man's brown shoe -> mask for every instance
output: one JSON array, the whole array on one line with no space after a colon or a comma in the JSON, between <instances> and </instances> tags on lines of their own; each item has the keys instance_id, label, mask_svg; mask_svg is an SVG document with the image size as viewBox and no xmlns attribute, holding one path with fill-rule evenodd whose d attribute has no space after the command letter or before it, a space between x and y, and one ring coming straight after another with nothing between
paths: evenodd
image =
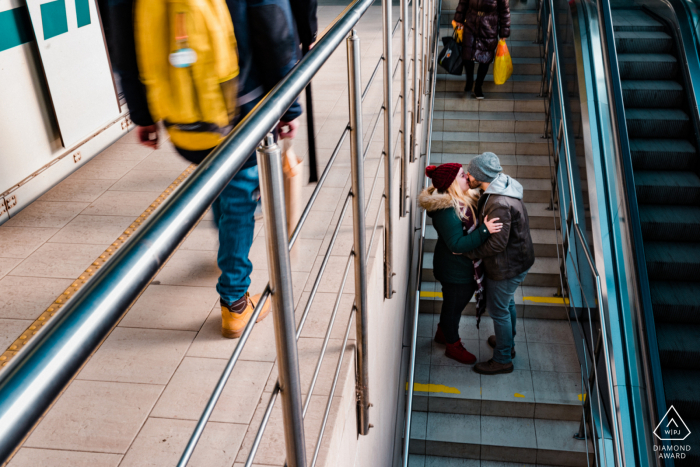
<instances>
[{"instance_id":1,"label":"man's brown shoe","mask_svg":"<svg viewBox=\"0 0 700 467\"><path fill-rule=\"evenodd\" d=\"M488 345L492 348L495 349L496 345L496 337L495 335L491 335L487 340ZM513 345L511 353L511 358L515 358L516 352Z\"/></svg>"},{"instance_id":2,"label":"man's brown shoe","mask_svg":"<svg viewBox=\"0 0 700 467\"><path fill-rule=\"evenodd\" d=\"M491 359L486 362L482 362L478 363L473 367L474 371L480 374L487 375L492 375L509 373L513 372L514 368L513 363L503 364L496 362L492 359Z\"/></svg>"},{"instance_id":3,"label":"man's brown shoe","mask_svg":"<svg viewBox=\"0 0 700 467\"><path fill-rule=\"evenodd\" d=\"M227 305L221 302L222 324L222 336L226 338L237 338L241 336L254 311L255 307L260 300L261 294L257 294L251 298L247 292L245 293L246 302L246 308L240 313L232 312ZM269 314L271 301L268 298L261 311L256 322L262 321Z\"/></svg>"}]
</instances>

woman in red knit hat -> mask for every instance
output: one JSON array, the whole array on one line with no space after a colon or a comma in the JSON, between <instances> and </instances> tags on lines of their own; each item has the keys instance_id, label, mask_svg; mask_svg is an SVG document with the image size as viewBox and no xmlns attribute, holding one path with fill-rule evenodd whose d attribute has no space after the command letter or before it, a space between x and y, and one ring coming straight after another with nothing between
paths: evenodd
<instances>
[{"instance_id":1,"label":"woman in red knit hat","mask_svg":"<svg viewBox=\"0 0 700 467\"><path fill-rule=\"evenodd\" d=\"M421 207L426 210L438 235L433 258L433 269L435 278L441 283L443 299L440 321L435 338L437 343L446 345L445 355L464 364L474 364L477 358L465 349L461 342L458 331L462 312L476 292L478 310L483 310L485 303L483 299L483 273L480 266L481 260L472 261L462 254L478 247L485 242L491 233L500 232L502 225L498 218L492 219L485 218L482 225L477 225L478 219L474 212L478 196L475 191L469 190L468 181L461 164L449 163L438 166L427 166L426 175L432 179L433 186L426 189L420 194L418 199Z\"/></svg>"}]
</instances>

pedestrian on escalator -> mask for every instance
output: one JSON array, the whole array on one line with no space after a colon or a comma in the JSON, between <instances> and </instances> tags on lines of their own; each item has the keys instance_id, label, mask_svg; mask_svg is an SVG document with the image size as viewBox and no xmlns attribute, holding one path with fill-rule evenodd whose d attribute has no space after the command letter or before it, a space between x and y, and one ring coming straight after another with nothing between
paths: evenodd
<instances>
[{"instance_id":1,"label":"pedestrian on escalator","mask_svg":"<svg viewBox=\"0 0 700 467\"><path fill-rule=\"evenodd\" d=\"M493 321L495 335L488 337L488 344L494 349L492 359L474 365L474 371L481 374L490 375L513 372L514 367L511 359L515 357L514 340L516 332L516 311L514 299L515 292L522 283L535 260L534 249L530 233L528 212L523 201L523 186L508 175L503 174L499 159L494 153L486 152L471 160L467 167L467 177L470 188L483 191L477 206L478 219L499 218L504 228L489 237L482 245L465 253L468 258L481 258L486 277L485 289L487 310Z\"/></svg>"},{"instance_id":2,"label":"pedestrian on escalator","mask_svg":"<svg viewBox=\"0 0 700 467\"><path fill-rule=\"evenodd\" d=\"M237 84L237 116L230 126L229 131L290 71L299 59L299 45L289 0L225 0L231 17L237 46L238 69ZM253 266L248 256L253 242L259 180L256 156L254 152L212 205L213 215L219 231L218 267L222 271L217 284L222 314L222 336L229 338L240 337L253 312L259 296L251 297L248 292ZM115 69L120 76L126 100L141 142L148 147L157 148L158 142L157 127L150 114L144 86L140 81L134 34L134 0L109 0L113 35L112 42L118 52ZM296 100L281 118L276 131L281 139L294 137L298 124L296 120L301 113L301 107ZM192 163L200 163L214 148L195 150L175 146L178 152ZM258 321L265 318L270 309L269 301L259 315Z\"/></svg>"},{"instance_id":3,"label":"pedestrian on escalator","mask_svg":"<svg viewBox=\"0 0 700 467\"><path fill-rule=\"evenodd\" d=\"M445 356L465 364L472 364L476 362L476 357L465 349L459 336L459 324L462 313L476 291L478 303L483 295L482 279L483 275L479 260L472 261L462 254L473 250L486 242L491 235L500 232L502 225L498 218L486 219L478 224L475 210L477 198L473 190L469 190L467 179L461 164L447 163L439 166L427 166L426 175L432 179L433 186L426 189L419 195L419 203L431 218L438 235L433 258L433 269L435 278L441 283L443 299L440 319L434 341L446 346Z\"/></svg>"},{"instance_id":4,"label":"pedestrian on escalator","mask_svg":"<svg viewBox=\"0 0 700 467\"><path fill-rule=\"evenodd\" d=\"M490 65L493 61L499 37L504 39L510 37L510 13L509 0L459 0L452 24L457 29L462 31L462 57L464 64L466 76L465 94L474 89L472 96L478 99L485 99L482 87ZM479 63L476 82L474 85L474 62Z\"/></svg>"}]
</instances>

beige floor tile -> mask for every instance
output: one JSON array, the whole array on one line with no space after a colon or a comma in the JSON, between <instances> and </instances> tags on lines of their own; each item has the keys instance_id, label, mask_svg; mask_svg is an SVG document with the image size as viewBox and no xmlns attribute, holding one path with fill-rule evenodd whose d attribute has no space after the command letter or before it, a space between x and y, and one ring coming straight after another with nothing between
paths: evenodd
<instances>
[{"instance_id":1,"label":"beige floor tile","mask_svg":"<svg viewBox=\"0 0 700 467\"><path fill-rule=\"evenodd\" d=\"M125 175L111 187L111 191L124 191L128 192L151 191L157 191L160 193L170 186L173 182L183 171L178 170L156 171L138 171L134 170Z\"/></svg>"},{"instance_id":2,"label":"beige floor tile","mask_svg":"<svg viewBox=\"0 0 700 467\"><path fill-rule=\"evenodd\" d=\"M6 276L0 280L0 318L7 318L35 320L64 290L72 284L72 279L58 279L23 277Z\"/></svg>"},{"instance_id":3,"label":"beige floor tile","mask_svg":"<svg viewBox=\"0 0 700 467\"><path fill-rule=\"evenodd\" d=\"M36 201L28 206L4 224L5 227L27 227L50 228L56 229L64 227L66 224L88 206L88 203L74 202L54 202Z\"/></svg>"},{"instance_id":4,"label":"beige floor tile","mask_svg":"<svg viewBox=\"0 0 700 467\"><path fill-rule=\"evenodd\" d=\"M218 251L219 245L219 231L215 222L211 220L202 220L190 234L180 248L182 250L205 250Z\"/></svg>"},{"instance_id":5,"label":"beige floor tile","mask_svg":"<svg viewBox=\"0 0 700 467\"><path fill-rule=\"evenodd\" d=\"M137 165L139 161L131 160L116 160L94 159L86 164L73 174L74 178L78 179L117 180L121 178Z\"/></svg>"},{"instance_id":6,"label":"beige floor tile","mask_svg":"<svg viewBox=\"0 0 700 467\"><path fill-rule=\"evenodd\" d=\"M140 145L128 144L121 143L125 138L130 136L128 134L121 140L111 146L95 157L95 159L102 160L130 160L139 162L144 159L150 154L155 151L151 148ZM135 132L133 132L133 136L135 136Z\"/></svg>"},{"instance_id":7,"label":"beige floor tile","mask_svg":"<svg viewBox=\"0 0 700 467\"><path fill-rule=\"evenodd\" d=\"M326 334L327 330L337 297L337 293L317 293L309 311L301 336L305 337L324 338ZM333 329L331 333L331 338L343 339L349 315L351 313L354 301L354 293L344 293L340 302ZM298 326L308 301L309 296L309 292L305 292L296 311L297 321ZM351 339L355 333L351 331Z\"/></svg>"},{"instance_id":8,"label":"beige floor tile","mask_svg":"<svg viewBox=\"0 0 700 467\"><path fill-rule=\"evenodd\" d=\"M6 275L22 261L21 259L9 258L4 258L0 257L0 278Z\"/></svg>"},{"instance_id":9,"label":"beige floor tile","mask_svg":"<svg viewBox=\"0 0 700 467\"><path fill-rule=\"evenodd\" d=\"M307 218L305 224L304 224L300 233L300 238L323 239L328 228L331 218L331 212L318 210L314 207Z\"/></svg>"},{"instance_id":10,"label":"beige floor tile","mask_svg":"<svg viewBox=\"0 0 700 467\"><path fill-rule=\"evenodd\" d=\"M123 328L117 327L109 336L78 375L78 379L88 380L154 384L167 384L195 336L195 332L181 331Z\"/></svg>"},{"instance_id":11,"label":"beige floor tile","mask_svg":"<svg viewBox=\"0 0 700 467\"><path fill-rule=\"evenodd\" d=\"M229 358L239 343L239 339L233 339L223 338L221 334L221 318L220 307L217 303L212 310L208 318L187 353L188 356L195 357L220 358ZM276 351L272 311L264 320L255 324L252 332L246 343L240 358L244 360L274 362L276 357Z\"/></svg>"},{"instance_id":12,"label":"beige floor tile","mask_svg":"<svg viewBox=\"0 0 700 467\"><path fill-rule=\"evenodd\" d=\"M74 380L34 431L23 446L29 447L115 453L124 454L141 428L161 392L164 387L157 385L88 381Z\"/></svg>"},{"instance_id":13,"label":"beige floor tile","mask_svg":"<svg viewBox=\"0 0 700 467\"><path fill-rule=\"evenodd\" d=\"M157 191L127 192L119 191L107 191L95 201L90 204L82 213L88 215L113 216L133 216L134 219L144 212L146 208L156 200L161 193Z\"/></svg>"},{"instance_id":14,"label":"beige floor tile","mask_svg":"<svg viewBox=\"0 0 700 467\"><path fill-rule=\"evenodd\" d=\"M149 155L135 167L135 170L142 171L161 171L168 170L179 171L181 172L188 168L192 163L190 162L176 152L168 150L159 149Z\"/></svg>"},{"instance_id":15,"label":"beige floor tile","mask_svg":"<svg viewBox=\"0 0 700 467\"><path fill-rule=\"evenodd\" d=\"M177 464L196 425L195 421L149 418L127 453L119 467L170 467ZM246 425L210 422L206 426L190 460L187 466L194 467L229 467L233 461L247 429Z\"/></svg>"},{"instance_id":16,"label":"beige floor tile","mask_svg":"<svg viewBox=\"0 0 700 467\"><path fill-rule=\"evenodd\" d=\"M199 331L214 304L218 302L218 294L213 287L179 287L164 285L150 285L118 325L122 327Z\"/></svg>"},{"instance_id":17,"label":"beige floor tile","mask_svg":"<svg viewBox=\"0 0 700 467\"><path fill-rule=\"evenodd\" d=\"M17 453L7 467L35 467L41 465L49 467L117 467L122 459L122 455L91 452L67 451L61 451L49 449L42 449L22 448Z\"/></svg>"},{"instance_id":18,"label":"beige floor tile","mask_svg":"<svg viewBox=\"0 0 700 467\"><path fill-rule=\"evenodd\" d=\"M106 247L116 240L134 221L134 217L118 216L107 216L85 215L79 215L47 241L53 243L94 244Z\"/></svg>"},{"instance_id":19,"label":"beige floor tile","mask_svg":"<svg viewBox=\"0 0 700 467\"><path fill-rule=\"evenodd\" d=\"M30 326L33 320L7 319L0 319L0 353L4 352L21 334L25 330Z\"/></svg>"},{"instance_id":20,"label":"beige floor tile","mask_svg":"<svg viewBox=\"0 0 700 467\"><path fill-rule=\"evenodd\" d=\"M68 244L46 243L26 259L12 271L11 275L22 276L45 277L76 279L104 250L104 245L76 244Z\"/></svg>"},{"instance_id":21,"label":"beige floor tile","mask_svg":"<svg viewBox=\"0 0 700 467\"><path fill-rule=\"evenodd\" d=\"M13 258L19 258L23 259L27 257L49 239L53 235L59 230L52 228L16 227L1 226L0 229L0 257Z\"/></svg>"},{"instance_id":22,"label":"beige floor tile","mask_svg":"<svg viewBox=\"0 0 700 467\"><path fill-rule=\"evenodd\" d=\"M321 292L333 293L338 291L340 287L348 260L349 251L348 255L340 256L331 256L329 260L319 287L318 291ZM345 292L354 290L354 278L353 269L354 265L351 265L344 291ZM311 271L310 276L315 279L323 260L323 256L318 256ZM303 291L310 291L313 286L313 281L309 281Z\"/></svg>"},{"instance_id":23,"label":"beige floor tile","mask_svg":"<svg viewBox=\"0 0 700 467\"><path fill-rule=\"evenodd\" d=\"M226 359L197 358L185 357L151 414L152 417L198 420L227 363ZM265 362L239 361L236 365L230 378L212 414L211 421L249 424L263 388L264 382L269 375L273 363Z\"/></svg>"},{"instance_id":24,"label":"beige floor tile","mask_svg":"<svg viewBox=\"0 0 700 467\"><path fill-rule=\"evenodd\" d=\"M40 198L41 201L54 202L60 201L87 202L93 202L108 189L112 183L104 180L77 179L71 176L54 187Z\"/></svg>"},{"instance_id":25,"label":"beige floor tile","mask_svg":"<svg viewBox=\"0 0 700 467\"><path fill-rule=\"evenodd\" d=\"M211 287L216 285L220 274L217 264L217 255L215 251L194 251L182 250L175 253L157 276L156 279L160 284L167 285L205 287Z\"/></svg>"}]
</instances>

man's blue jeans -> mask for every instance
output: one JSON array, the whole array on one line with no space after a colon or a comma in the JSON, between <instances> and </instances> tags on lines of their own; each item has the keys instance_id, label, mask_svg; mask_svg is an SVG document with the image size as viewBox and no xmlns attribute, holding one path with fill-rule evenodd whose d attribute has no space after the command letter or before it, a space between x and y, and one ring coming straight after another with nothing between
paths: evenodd
<instances>
[{"instance_id":1,"label":"man's blue jeans","mask_svg":"<svg viewBox=\"0 0 700 467\"><path fill-rule=\"evenodd\" d=\"M493 322L496 340L496 346L493 353L493 360L504 365L512 362L511 353L514 343L514 338L516 334L516 311L514 299L514 295L518 287L523 281L528 271L525 271L519 275L510 279L498 281L494 281L487 278L485 288L487 308Z\"/></svg>"},{"instance_id":2,"label":"man's blue jeans","mask_svg":"<svg viewBox=\"0 0 700 467\"><path fill-rule=\"evenodd\" d=\"M259 186L257 165L247 168L242 168L212 205L213 214L219 230L219 248L217 261L221 274L217 287L217 291L225 303L230 304L244 296L250 284L250 277L253 267L248 255L253 242L255 221L254 214L257 203L254 193Z\"/></svg>"}]
</instances>

